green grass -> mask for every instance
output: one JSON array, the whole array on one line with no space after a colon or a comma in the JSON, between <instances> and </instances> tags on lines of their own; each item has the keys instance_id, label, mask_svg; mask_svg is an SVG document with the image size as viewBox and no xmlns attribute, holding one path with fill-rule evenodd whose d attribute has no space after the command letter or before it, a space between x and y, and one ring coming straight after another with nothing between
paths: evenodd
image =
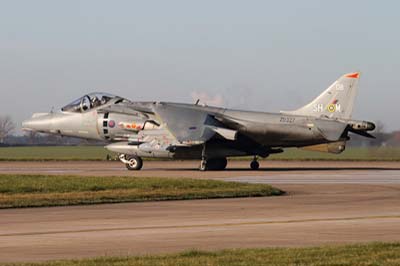
<instances>
[{"instance_id":1,"label":"green grass","mask_svg":"<svg viewBox=\"0 0 400 266\"><path fill-rule=\"evenodd\" d=\"M283 191L264 184L251 184L210 180L206 180L183 178L149 178L127 177L91 177L67 176L22 175L0 175L0 208L35 207L91 204L125 202L161 201L162 200L182 200L197 199L243 197L266 196L281 195Z\"/></svg>"},{"instance_id":2,"label":"green grass","mask_svg":"<svg viewBox=\"0 0 400 266\"><path fill-rule=\"evenodd\" d=\"M213 252L199 251L194 250L176 254L152 256L120 257L102 257L90 259L76 260L52 261L40 263L22 263L8 264L16 266L18 265L79 266L92 266L97 265L120 266L130 265L147 266L161 265L166 266L181 266L185 265L196 266L205 265L212 266L216 265L223 266L233 266L237 265L244 266L272 265L277 266L318 266L322 265L341 266L369 266L385 265L389 266L400 265L400 243L372 243L370 244L361 244L341 246L328 246L305 248L274 248L252 249L238 249Z\"/></svg>"},{"instance_id":3,"label":"green grass","mask_svg":"<svg viewBox=\"0 0 400 266\"><path fill-rule=\"evenodd\" d=\"M97 161L106 160L107 153L108 154L112 155L112 153L107 151L104 147L100 146L39 146L32 147L0 147L0 161L79 161L86 160Z\"/></svg>"},{"instance_id":4,"label":"green grass","mask_svg":"<svg viewBox=\"0 0 400 266\"><path fill-rule=\"evenodd\" d=\"M66 146L62 147L59 146L55 147L0 147L0 161L81 161L85 160L94 161L99 161L106 160L107 154L111 156L115 157L115 154L109 152L104 148L100 146ZM400 161L400 148L391 148L387 147L377 148L353 148L349 147L341 154L333 154L317 152L307 151L295 148L285 149L284 153L272 155L266 159L268 160L340 160L367 161ZM250 157L242 157L238 159L250 159Z\"/></svg>"}]
</instances>

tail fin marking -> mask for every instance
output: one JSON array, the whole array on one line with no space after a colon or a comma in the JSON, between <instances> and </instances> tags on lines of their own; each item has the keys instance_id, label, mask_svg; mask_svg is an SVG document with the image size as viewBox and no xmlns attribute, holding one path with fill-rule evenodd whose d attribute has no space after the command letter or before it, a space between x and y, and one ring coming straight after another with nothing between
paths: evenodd
<instances>
[{"instance_id":1,"label":"tail fin marking","mask_svg":"<svg viewBox=\"0 0 400 266\"><path fill-rule=\"evenodd\" d=\"M359 72L345 74L337 80L321 94L308 104L296 110L282 112L288 114L310 116L319 117L338 118L347 119L351 118L355 99L358 88L358 82L360 74Z\"/></svg>"}]
</instances>

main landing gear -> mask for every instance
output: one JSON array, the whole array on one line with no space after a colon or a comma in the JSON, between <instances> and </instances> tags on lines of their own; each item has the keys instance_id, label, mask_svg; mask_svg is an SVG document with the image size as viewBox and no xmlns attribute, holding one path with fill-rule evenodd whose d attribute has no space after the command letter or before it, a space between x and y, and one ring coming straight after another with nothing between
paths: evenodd
<instances>
[{"instance_id":1,"label":"main landing gear","mask_svg":"<svg viewBox=\"0 0 400 266\"><path fill-rule=\"evenodd\" d=\"M200 164L200 168L198 168L202 171L213 170L223 170L226 168L227 164L227 159L225 158L214 158L212 159L202 159L201 163Z\"/></svg>"},{"instance_id":2,"label":"main landing gear","mask_svg":"<svg viewBox=\"0 0 400 266\"><path fill-rule=\"evenodd\" d=\"M200 164L200 168L198 168L202 171L213 170L223 170L226 168L227 164L227 159L225 158L214 158L212 159L202 159L201 163ZM250 164L250 168L253 170L258 170L260 166L258 160L257 162L257 157L254 157Z\"/></svg>"},{"instance_id":3,"label":"main landing gear","mask_svg":"<svg viewBox=\"0 0 400 266\"><path fill-rule=\"evenodd\" d=\"M119 157L120 161L123 162L128 170L139 170L141 169L143 165L143 161L141 158L141 157L134 155L129 155L121 154Z\"/></svg>"},{"instance_id":4,"label":"main landing gear","mask_svg":"<svg viewBox=\"0 0 400 266\"><path fill-rule=\"evenodd\" d=\"M202 159L200 165L199 170L203 171L212 170L223 170L226 168L227 164L227 159L225 158L212 158L208 159L204 156L202 156ZM119 157L120 161L125 164L126 168L129 170L140 170L143 166L143 161L141 157L135 155L131 155L121 154ZM259 163L256 156L254 156L254 157L250 164L250 168L253 170L258 170L259 168Z\"/></svg>"},{"instance_id":5,"label":"main landing gear","mask_svg":"<svg viewBox=\"0 0 400 266\"><path fill-rule=\"evenodd\" d=\"M227 159L225 158L212 158L208 159L206 155L206 146L207 145L203 144L202 153L202 158L199 169L201 170L199 171L216 170L223 170L226 168L227 164Z\"/></svg>"}]
</instances>

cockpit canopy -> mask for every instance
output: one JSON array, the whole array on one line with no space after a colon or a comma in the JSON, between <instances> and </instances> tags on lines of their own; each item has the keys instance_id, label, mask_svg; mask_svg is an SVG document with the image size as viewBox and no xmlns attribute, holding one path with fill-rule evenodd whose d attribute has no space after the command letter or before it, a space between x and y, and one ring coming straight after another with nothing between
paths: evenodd
<instances>
[{"instance_id":1,"label":"cockpit canopy","mask_svg":"<svg viewBox=\"0 0 400 266\"><path fill-rule=\"evenodd\" d=\"M112 100L118 101L118 99L123 100L125 100L124 99L118 96L113 95L106 93L102 93L94 92L96 93L91 93L84 96L61 108L62 112L85 112L93 108L98 108L96 107L102 106L108 103Z\"/></svg>"}]
</instances>

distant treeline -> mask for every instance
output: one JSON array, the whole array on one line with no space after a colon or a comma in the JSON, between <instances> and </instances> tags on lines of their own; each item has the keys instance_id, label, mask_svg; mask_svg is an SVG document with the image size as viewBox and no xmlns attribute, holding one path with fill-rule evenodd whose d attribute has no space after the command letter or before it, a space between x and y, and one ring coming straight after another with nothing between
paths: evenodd
<instances>
[{"instance_id":1,"label":"distant treeline","mask_svg":"<svg viewBox=\"0 0 400 266\"><path fill-rule=\"evenodd\" d=\"M348 143L349 146L358 147L378 147L385 146L396 147L400 147L400 131L395 131L391 132L371 132L372 135L375 136L375 139L366 138L358 135L352 134L350 134L350 141Z\"/></svg>"}]
</instances>

